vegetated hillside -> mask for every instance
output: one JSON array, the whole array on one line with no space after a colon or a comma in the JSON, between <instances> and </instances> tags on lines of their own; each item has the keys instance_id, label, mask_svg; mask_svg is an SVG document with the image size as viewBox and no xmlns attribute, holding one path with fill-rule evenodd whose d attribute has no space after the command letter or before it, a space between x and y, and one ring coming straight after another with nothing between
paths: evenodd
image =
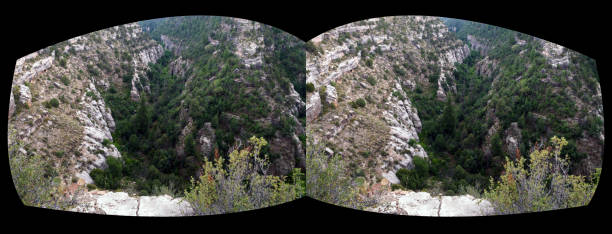
<instances>
[{"instance_id":1,"label":"vegetated hillside","mask_svg":"<svg viewBox=\"0 0 612 234\"><path fill-rule=\"evenodd\" d=\"M220 17L203 17L177 17L160 19L142 22L143 27L172 54L167 64L160 63L159 69L153 69L152 77L175 76L177 82L185 83L176 89L160 90L150 102L155 110L162 110L159 115L159 132L151 136L151 140L160 142L155 144L157 149L168 147L168 151L175 151L177 158L186 158L185 167L191 167L194 161L201 162L201 158L228 154L231 148L244 145L251 136L263 136L271 143L263 149L263 154L269 154L271 162L270 173L277 175L288 175L294 167L304 168L304 133L305 105L303 97L295 90L302 90L305 77L303 43L298 39L273 27L246 20ZM174 125L175 129L167 129L169 125ZM145 153L148 149L141 149L140 153ZM123 134L126 138L131 134ZM168 138L168 141L158 139Z\"/></svg>"},{"instance_id":2,"label":"vegetated hillside","mask_svg":"<svg viewBox=\"0 0 612 234\"><path fill-rule=\"evenodd\" d=\"M328 154L338 153L351 160L353 177L364 176L372 184L384 177L397 187L436 192L441 190L447 194L464 193L470 185L480 191L488 185L489 176L499 177L505 157L526 157L554 135L565 137L569 142L562 154L568 154L572 163L572 173L589 174L601 165L603 146L603 112L599 82L594 61L585 56L552 43L519 33L491 26L449 19L410 16L380 18L352 23L323 34L307 43L307 116L309 137L326 145Z\"/></svg>"},{"instance_id":3,"label":"vegetated hillside","mask_svg":"<svg viewBox=\"0 0 612 234\"><path fill-rule=\"evenodd\" d=\"M555 135L566 138L569 142L562 153L570 156L572 174L588 175L601 166L604 138L602 96L595 61L579 53L550 42L503 28L471 22L449 19L447 23L456 36L469 43L472 49L480 52L470 64L461 65L456 75L458 82L463 83L461 92L458 92L456 102L461 103L460 109L465 111L458 116L460 121L465 118L467 123L480 119L486 121L486 134L472 134L474 138L484 139L476 149L482 149L485 158L491 158L495 165L502 161L504 156L525 157L534 149ZM459 144L461 148L473 148L474 144L467 139L475 127L459 127L462 133L458 139L465 139L467 144ZM476 91L472 88L474 76L491 83L483 86L481 90Z\"/></svg>"},{"instance_id":4,"label":"vegetated hillside","mask_svg":"<svg viewBox=\"0 0 612 234\"><path fill-rule=\"evenodd\" d=\"M365 176L369 182L377 182L384 177L393 183L400 183L395 174L400 168L411 168L413 158L427 158L428 154L420 143L419 133L422 128L420 112L411 97L411 93L426 94L436 102L455 92L456 87L450 78L456 62L461 62L469 53L469 48L449 33L445 25L438 18L428 17L386 17L352 23L334 29L318 36L307 43L307 92L307 115L309 136L314 138L314 143L323 142L327 147L328 154L337 153L351 159L352 174L356 177Z\"/></svg>"},{"instance_id":5,"label":"vegetated hillside","mask_svg":"<svg viewBox=\"0 0 612 234\"><path fill-rule=\"evenodd\" d=\"M27 142L25 151L42 154L53 161L68 183L74 174L102 188L123 190L143 194L156 193L160 188L181 191L189 183L189 179L199 175L203 158L225 157L231 149L246 145L246 140L254 135L264 137L269 143L263 151L270 156L271 166L267 174L286 175L295 167L303 168L305 104L299 93L299 79L304 80L304 54L299 40L272 27L244 20L220 17L178 17L153 20L106 29L63 42L40 51L34 58L19 62L16 71L12 99L15 104L9 122ZM52 98L60 100L56 105Z\"/></svg>"},{"instance_id":6,"label":"vegetated hillside","mask_svg":"<svg viewBox=\"0 0 612 234\"><path fill-rule=\"evenodd\" d=\"M113 90L126 89L129 97L130 91L138 96L139 89L146 88L138 77L143 77L150 62L154 62L163 54L163 48L145 35L137 24L126 24L83 35L45 48L19 59L16 64L10 98L8 132L25 145L20 151L27 155L39 154L48 164L46 172L47 176L59 176L67 183L74 183L79 177L87 182L92 183L89 173L94 168L105 167L106 158L117 158L122 156L113 142L112 132L117 126L102 94ZM9 145L16 143L8 141Z\"/></svg>"}]
</instances>

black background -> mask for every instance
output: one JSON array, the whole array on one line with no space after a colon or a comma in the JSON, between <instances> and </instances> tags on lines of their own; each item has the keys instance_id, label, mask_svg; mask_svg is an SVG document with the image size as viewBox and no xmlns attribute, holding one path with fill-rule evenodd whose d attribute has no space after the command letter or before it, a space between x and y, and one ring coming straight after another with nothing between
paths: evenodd
<instances>
[{"instance_id":1,"label":"black background","mask_svg":"<svg viewBox=\"0 0 612 234\"><path fill-rule=\"evenodd\" d=\"M231 1L220 2L227 6L171 2L148 2L130 5L125 2L104 2L85 4L43 4L24 2L2 7L2 51L3 109L8 110L8 98L16 60L30 53L70 38L109 27L142 20L181 15L214 15L238 17L256 21L277 27L304 40L308 40L323 32L348 23L369 18L396 15L425 15L464 19L499 26L531 35L556 43L594 58L597 62L604 101L604 112L608 117L607 82L609 64L606 58L609 49L607 33L606 14L604 5L581 5L577 4L565 5L559 3L538 5L533 2L507 2L496 5L489 3L449 3L435 2L428 5L411 3L400 4L385 2L351 2L335 5L328 2L313 2L251 3L247 4ZM170 229L193 228L199 232L211 232L216 229L231 230L235 228L244 228L251 231L276 231L289 232L309 230L315 232L327 230L324 226L331 225L340 230L359 229L382 230L392 228L406 233L417 229L433 230L449 228L453 231L495 231L513 229L528 231L531 226L546 229L593 228L605 225L603 212L607 210L610 182L605 159L599 187L590 205L586 207L547 212L506 216L462 218L433 218L387 215L347 209L329 205L309 198L305 198L279 206L241 213L201 217L153 218L106 216L55 211L22 206L13 186L8 163L2 166L5 187L2 211L9 219L4 223L27 230L43 228L49 230L69 230L83 232L106 230L119 231L129 226L139 229L156 228L160 225ZM2 140L6 143L6 117L2 117ZM0 144L4 155L7 150L5 144Z\"/></svg>"}]
</instances>

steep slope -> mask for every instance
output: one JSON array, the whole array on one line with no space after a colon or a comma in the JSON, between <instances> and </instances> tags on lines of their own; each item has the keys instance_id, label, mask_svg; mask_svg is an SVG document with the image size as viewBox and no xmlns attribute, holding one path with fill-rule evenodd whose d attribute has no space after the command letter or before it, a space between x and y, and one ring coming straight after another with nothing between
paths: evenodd
<instances>
[{"instance_id":1,"label":"steep slope","mask_svg":"<svg viewBox=\"0 0 612 234\"><path fill-rule=\"evenodd\" d=\"M386 17L357 22L339 27L318 36L312 40L307 48L307 84L314 86L313 92L307 93L307 114L309 137L313 137L315 142L324 141L330 153L338 153L351 159L354 176L364 176L371 182L379 181L383 176L393 183L399 183L399 179L394 175L399 168L411 168L413 156L427 157L427 153L418 142L422 126L418 111L411 100L407 98L411 92L421 92L425 89L435 90L435 99L444 100L448 93L456 90L454 83L448 78L454 69L454 64L463 60L469 53L469 47L450 35L445 25L436 17Z\"/></svg>"},{"instance_id":2,"label":"steep slope","mask_svg":"<svg viewBox=\"0 0 612 234\"><path fill-rule=\"evenodd\" d=\"M17 61L13 80L9 113L9 134L14 131L17 137L25 143L24 152L30 154L40 154L52 163L65 182L69 183L74 176L82 178L88 183L93 183L88 173L95 168L105 167L105 158L109 156L114 157L121 157L120 153L114 145L108 143L113 141L112 132L115 128L115 120L100 93L113 86L121 87L125 85L121 77L127 74L142 75L146 70L149 62L153 62L162 55L162 49L160 45L146 36L138 24L128 24L102 30L74 38L46 48L26 56ZM131 83L134 93L138 95L137 87L146 89L136 77Z\"/></svg>"},{"instance_id":3,"label":"steep slope","mask_svg":"<svg viewBox=\"0 0 612 234\"><path fill-rule=\"evenodd\" d=\"M9 110L9 134L14 131L17 139L26 143L21 151L30 154L40 154L49 161L49 176L62 176L64 184L78 184L79 178L102 189L119 189L130 194L149 195L183 192L191 178L199 175L204 157L211 159L225 156L233 149L244 147L248 138L254 135L264 137L269 143L261 153L269 155L270 165L265 174L288 175L295 167L304 169L304 124L305 120L304 81L305 77L303 43L296 38L272 27L245 20L220 17L175 17L117 26L71 39L41 50L17 61Z\"/></svg>"},{"instance_id":4,"label":"steep slope","mask_svg":"<svg viewBox=\"0 0 612 234\"><path fill-rule=\"evenodd\" d=\"M435 196L480 193L488 186L491 177L497 179L502 172L505 158L515 159L529 156L530 151L541 148L553 135L567 138L569 143L562 153L570 157L572 174L588 175L601 166L603 146L603 111L597 70L592 59L558 45L516 32L492 26L444 18L404 16L371 19L342 26L320 35L307 43L307 132L316 144L324 144L326 154L339 154L350 163L350 175L358 181L365 177L365 187L378 188L388 181L393 189L426 191L429 198L425 203L436 203ZM403 208L418 204L399 205L398 201L408 199L415 194L403 191L387 192L381 198L385 204L374 209L383 212L412 213ZM472 198L452 197L473 208ZM470 212L459 215L474 215Z\"/></svg>"},{"instance_id":5,"label":"steep slope","mask_svg":"<svg viewBox=\"0 0 612 234\"><path fill-rule=\"evenodd\" d=\"M295 167L304 168L304 124L305 108L303 83L305 77L303 43L298 39L275 28L255 22L241 19L217 17L174 17L141 22L148 32L168 50L173 52L174 57L169 63L169 73L177 78L179 82L184 82L184 87L175 100L180 100L180 106L175 115L168 118L177 118L182 124L175 151L179 157L188 156L185 152L189 148L185 144L191 138L195 139L196 153L206 157L217 155L224 155L231 149L239 146L252 135L263 136L271 143L263 152L269 154L272 162L268 172L277 175L286 175Z\"/></svg>"},{"instance_id":6,"label":"steep slope","mask_svg":"<svg viewBox=\"0 0 612 234\"><path fill-rule=\"evenodd\" d=\"M472 109L482 114L478 117L487 121L485 140L481 147L485 157L495 157L491 151L492 140L501 141L503 151L495 161L501 161L504 155L519 155L526 156L534 148L554 135L562 136L568 139L569 143L563 153L569 155L572 162L571 172L586 175L592 173L595 168L601 167L604 138L602 97L595 61L577 52L544 40L494 26L452 19L447 19L446 22L458 38L462 39L482 55L472 66L476 74L492 82L481 99L487 104Z\"/></svg>"}]
</instances>

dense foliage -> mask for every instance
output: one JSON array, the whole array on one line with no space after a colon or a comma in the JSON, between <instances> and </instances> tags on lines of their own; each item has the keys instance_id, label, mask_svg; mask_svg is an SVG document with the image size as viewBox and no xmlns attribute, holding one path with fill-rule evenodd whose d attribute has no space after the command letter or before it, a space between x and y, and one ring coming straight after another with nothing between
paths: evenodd
<instances>
[{"instance_id":1,"label":"dense foliage","mask_svg":"<svg viewBox=\"0 0 612 234\"><path fill-rule=\"evenodd\" d=\"M430 172L433 181L441 181L443 190L450 194L454 194L463 187L470 185L480 188L486 188L489 182L487 178L491 176L498 177L503 170L504 158L508 156L530 158L528 152L540 142L553 135L564 136L569 144L563 148L563 153L570 156L570 173L574 173L582 159L586 158L586 153L578 150L577 143L579 138L598 135L603 126L603 121L594 116L585 109L580 109L569 96L567 90L554 88L555 86L566 87L576 94L587 105L598 105L598 101L589 95L580 95L584 92L595 93L598 76L593 60L585 56L571 56L569 66L555 68L548 64L540 52L542 48L537 38L493 26L459 20L447 19L446 23L458 38L469 44L468 35L472 35L488 48L486 52L474 50L456 68L452 75L457 92L449 92L446 102L438 100L436 93L437 85L420 87L414 92L410 92L412 101L419 111L419 117L424 123L420 134L421 144L427 151L430 159ZM521 134L521 139L515 152L508 153L504 142L505 132L515 121ZM499 119L498 130L487 138L489 129L495 124L495 119ZM486 145L490 149L489 153L483 150ZM573 118L583 119L576 123Z\"/></svg>"},{"instance_id":2,"label":"dense foliage","mask_svg":"<svg viewBox=\"0 0 612 234\"><path fill-rule=\"evenodd\" d=\"M185 199L194 209L195 215L203 215L218 214L250 210L275 205L296 199L304 195L305 191L304 175L299 168L294 169L290 182L285 182L285 178L263 174L267 169L267 155L260 157L261 150L267 143L265 139L253 137L249 139L249 146L240 150L235 150L230 153L228 164L222 156L210 161L204 158L203 173L197 180L191 179L191 186L184 193Z\"/></svg>"},{"instance_id":3,"label":"dense foliage","mask_svg":"<svg viewBox=\"0 0 612 234\"><path fill-rule=\"evenodd\" d=\"M305 56L300 41L281 31L268 26L260 28L266 47L262 47L264 60L262 67L251 69L244 66L237 55L232 52L236 49L231 38L238 36L235 23L228 18L218 17L175 17L140 22L143 27L151 37L163 44L160 35L169 35L182 44L180 55L167 51L154 63L150 64L146 74L134 74L128 62L122 65L122 85L112 86L101 95L110 108L117 125L113 135L113 144L121 151L122 157L116 165L119 169L94 170L92 176L98 186L109 189L131 189L141 194L150 194L163 188L170 188L181 191L189 185L189 179L196 174L205 158L211 158L215 155L229 155L230 148L237 143L236 139L246 142L250 136L264 137L268 141L278 134L290 138L295 131L296 124L305 123L305 110L299 109L299 122L290 117L284 109L289 109L286 99L293 85L304 101L305 95L304 72ZM211 152L202 152L198 146L198 131L207 124L213 129L214 139ZM138 75L141 83L136 83L140 96L139 101L133 101L130 92L133 78ZM262 154L269 154L271 161L279 157L278 153L271 151L267 144L262 150ZM180 58L190 63L178 65L185 72L176 74L177 65L171 64ZM272 105L266 96L272 97L276 105ZM233 29L228 31L221 29L228 25ZM184 154L177 153L177 148L183 148ZM146 85L151 92L144 91ZM97 72L92 66L89 70ZM268 51L269 46L275 49ZM130 181L136 182L134 187ZM191 130L182 133L184 129Z\"/></svg>"},{"instance_id":4,"label":"dense foliage","mask_svg":"<svg viewBox=\"0 0 612 234\"><path fill-rule=\"evenodd\" d=\"M531 152L529 160L522 158L515 162L507 158L504 167L504 171L499 181L495 181L491 178L491 186L485 192L485 198L493 203L494 211L498 214L510 214L551 210L575 207L588 205L598 185L601 168L599 168L592 174L590 179L583 176L569 175L569 157L562 155L562 148L569 143L564 139L554 136L549 147Z\"/></svg>"}]
</instances>

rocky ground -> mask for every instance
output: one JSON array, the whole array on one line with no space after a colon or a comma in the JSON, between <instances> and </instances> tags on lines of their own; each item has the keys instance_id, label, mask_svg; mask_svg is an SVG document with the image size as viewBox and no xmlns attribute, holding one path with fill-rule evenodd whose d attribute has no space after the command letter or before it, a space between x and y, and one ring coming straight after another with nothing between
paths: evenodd
<instances>
[{"instance_id":1,"label":"rocky ground","mask_svg":"<svg viewBox=\"0 0 612 234\"><path fill-rule=\"evenodd\" d=\"M70 211L111 215L132 216L183 216L190 215L192 211L190 204L179 198L174 198L168 195L156 196L132 196L125 192L117 192L94 190L85 193L80 200L79 205Z\"/></svg>"},{"instance_id":2,"label":"rocky ground","mask_svg":"<svg viewBox=\"0 0 612 234\"><path fill-rule=\"evenodd\" d=\"M489 201L475 198L471 195L451 196L436 196L426 192L421 192L397 190L391 191L383 195L381 199L381 205L367 209L369 211L394 214L416 216L429 216L444 217L467 216L484 216L493 214L493 209Z\"/></svg>"}]
</instances>

